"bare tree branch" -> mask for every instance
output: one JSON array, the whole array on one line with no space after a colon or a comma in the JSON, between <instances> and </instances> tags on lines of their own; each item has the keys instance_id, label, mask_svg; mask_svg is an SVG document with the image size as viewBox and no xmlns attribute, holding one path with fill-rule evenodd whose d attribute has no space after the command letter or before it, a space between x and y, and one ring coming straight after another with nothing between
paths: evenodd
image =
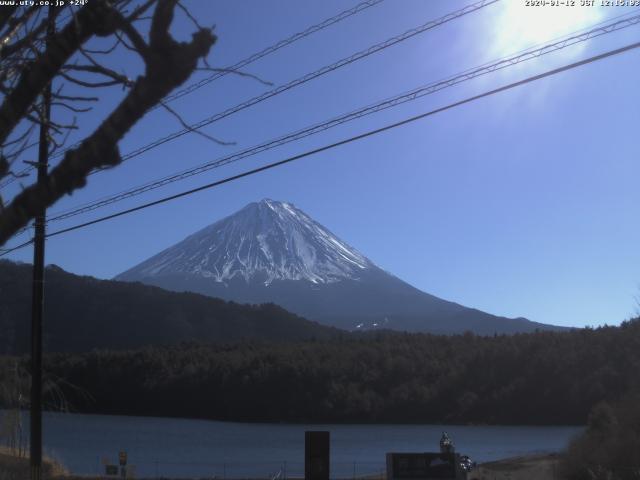
<instances>
[{"instance_id":1,"label":"bare tree branch","mask_svg":"<svg viewBox=\"0 0 640 480\"><path fill-rule=\"evenodd\" d=\"M52 139L50 146L49 153L50 154L51 154L57 151L58 149L63 147L67 142L72 130L68 129L66 132L65 136L61 142ZM74 116L74 125L76 120Z\"/></svg>"},{"instance_id":2,"label":"bare tree branch","mask_svg":"<svg viewBox=\"0 0 640 480\"><path fill-rule=\"evenodd\" d=\"M207 66L205 67L198 67L197 70L200 71L218 72L222 72L230 74L238 75L238 76L250 78L257 81L266 86L271 86L275 85L271 82L263 79L253 74L248 73L233 69L221 68Z\"/></svg>"},{"instance_id":3,"label":"bare tree branch","mask_svg":"<svg viewBox=\"0 0 640 480\"><path fill-rule=\"evenodd\" d=\"M24 24L28 21L29 17L37 12L37 7L33 6L28 9L21 15L17 17L9 17L7 24L7 31L0 38L0 48L6 47Z\"/></svg>"},{"instance_id":4,"label":"bare tree branch","mask_svg":"<svg viewBox=\"0 0 640 480\"><path fill-rule=\"evenodd\" d=\"M118 80L113 80L101 82L93 82L81 80L66 73L60 70L59 75L68 81L79 86L87 88L99 88L113 86L122 84L122 82Z\"/></svg>"},{"instance_id":5,"label":"bare tree branch","mask_svg":"<svg viewBox=\"0 0 640 480\"><path fill-rule=\"evenodd\" d=\"M111 53L116 49L120 42L117 39L112 46L108 48L103 50L99 50L83 48L82 50L90 54L102 55L106 55Z\"/></svg>"},{"instance_id":6,"label":"bare tree branch","mask_svg":"<svg viewBox=\"0 0 640 480\"><path fill-rule=\"evenodd\" d=\"M26 28L26 20L24 26L27 32L23 38L9 45L8 43L15 32L15 30L11 35L4 37L0 43L0 60L4 59L25 47L32 44L39 36L45 32L47 25L48 19L44 18L36 28Z\"/></svg>"},{"instance_id":7,"label":"bare tree branch","mask_svg":"<svg viewBox=\"0 0 640 480\"><path fill-rule=\"evenodd\" d=\"M59 94L53 94L52 97L56 99L63 100L73 101L94 102L95 102L99 101L98 97L73 96L67 96Z\"/></svg>"},{"instance_id":8,"label":"bare tree branch","mask_svg":"<svg viewBox=\"0 0 640 480\"><path fill-rule=\"evenodd\" d=\"M122 17L119 27L129 39L132 43L133 46L129 46L124 40L120 39L124 46L129 49L137 52L146 60L149 53L149 47L140 34L132 25L131 22L123 18Z\"/></svg>"},{"instance_id":9,"label":"bare tree branch","mask_svg":"<svg viewBox=\"0 0 640 480\"><path fill-rule=\"evenodd\" d=\"M14 144L19 143L21 142L31 134L33 130L34 126L33 124L29 126L29 127L25 132L13 140L7 142L2 145L1 148L4 149Z\"/></svg>"},{"instance_id":10,"label":"bare tree branch","mask_svg":"<svg viewBox=\"0 0 640 480\"><path fill-rule=\"evenodd\" d=\"M13 15L17 8L17 5L8 5L3 7L5 8L0 9L0 30L4 29L8 23L13 17Z\"/></svg>"},{"instance_id":11,"label":"bare tree branch","mask_svg":"<svg viewBox=\"0 0 640 480\"><path fill-rule=\"evenodd\" d=\"M112 79L117 84L122 84L128 87L132 85L133 81L127 77L103 66L95 64L97 65L66 65L62 67L61 71L66 71L70 70L82 72L87 72L99 74L107 77Z\"/></svg>"},{"instance_id":12,"label":"bare tree branch","mask_svg":"<svg viewBox=\"0 0 640 480\"><path fill-rule=\"evenodd\" d=\"M10 174L10 163L4 155L0 154L0 178L2 178L8 174Z\"/></svg>"},{"instance_id":13,"label":"bare tree branch","mask_svg":"<svg viewBox=\"0 0 640 480\"><path fill-rule=\"evenodd\" d=\"M206 56L216 39L209 29L201 29L194 33L190 42L176 42L169 33L176 0L159 0L154 12L150 32L149 50L143 57L145 64L145 74L137 78L125 97L94 132L82 141L78 147L68 150L62 160L50 173L46 182L29 186L16 196L0 215L0 246L31 220L43 206L50 206L62 197L85 185L87 177L92 170L117 165L122 161L117 144L131 128L153 107L175 88L185 82L197 67L199 60ZM76 51L86 38L83 34L88 35L81 29L68 39L68 46L52 58L58 71L66 62L72 50ZM4 105L0 109L0 137L11 125L17 107L10 109ZM87 30L92 28L93 14L83 14L83 10L89 6L99 4L95 2L82 9L78 15L78 20ZM110 9L108 23L121 27L123 16L118 12ZM41 66L40 76L33 76L34 83L41 81L41 76L50 78L56 71L50 72ZM45 56L52 56L50 52L45 52ZM105 26L101 32L109 31Z\"/></svg>"},{"instance_id":14,"label":"bare tree branch","mask_svg":"<svg viewBox=\"0 0 640 480\"><path fill-rule=\"evenodd\" d=\"M197 20L190 12L186 7L185 8L179 0L177 4L177 5L194 25L197 29L201 29L203 28L199 23Z\"/></svg>"},{"instance_id":15,"label":"bare tree branch","mask_svg":"<svg viewBox=\"0 0 640 480\"><path fill-rule=\"evenodd\" d=\"M68 109L70 111L77 113L85 113L90 111L93 109L90 107L82 108L78 107L75 107L63 102L51 102L51 106L57 106Z\"/></svg>"},{"instance_id":16,"label":"bare tree branch","mask_svg":"<svg viewBox=\"0 0 640 480\"><path fill-rule=\"evenodd\" d=\"M236 145L236 142L226 142L215 138L197 129L195 129L191 126L182 118L180 114L166 104L165 102L161 101L160 105L177 119L183 128L187 129L191 132L201 136L219 145L228 146L232 145Z\"/></svg>"},{"instance_id":17,"label":"bare tree branch","mask_svg":"<svg viewBox=\"0 0 640 480\"><path fill-rule=\"evenodd\" d=\"M131 15L126 18L127 22L132 22L140 18L140 16L144 14L157 0L148 0L134 10Z\"/></svg>"},{"instance_id":18,"label":"bare tree branch","mask_svg":"<svg viewBox=\"0 0 640 480\"><path fill-rule=\"evenodd\" d=\"M43 88L49 83L71 56L87 40L93 35L102 36L113 32L116 28L114 21L114 11L109 4L103 1L93 1L84 6L76 16L74 21L69 23L61 32L53 36L48 47L40 59L36 61L22 74L18 83L8 96L4 100L0 109L0 143L4 142L10 133L20 121Z\"/></svg>"}]
</instances>

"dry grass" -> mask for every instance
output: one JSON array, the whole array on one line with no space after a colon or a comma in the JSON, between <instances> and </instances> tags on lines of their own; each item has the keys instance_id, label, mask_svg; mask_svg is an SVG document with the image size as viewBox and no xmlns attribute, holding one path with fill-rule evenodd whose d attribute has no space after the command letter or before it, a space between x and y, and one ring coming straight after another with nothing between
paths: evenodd
<instances>
[{"instance_id":1,"label":"dry grass","mask_svg":"<svg viewBox=\"0 0 640 480\"><path fill-rule=\"evenodd\" d=\"M5 447L0 447L0 480L24 480L30 478L30 465L28 455L24 457L18 457L9 449ZM68 471L58 462L50 458L44 458L43 465L43 479L47 480L64 477L68 476Z\"/></svg>"}]
</instances>

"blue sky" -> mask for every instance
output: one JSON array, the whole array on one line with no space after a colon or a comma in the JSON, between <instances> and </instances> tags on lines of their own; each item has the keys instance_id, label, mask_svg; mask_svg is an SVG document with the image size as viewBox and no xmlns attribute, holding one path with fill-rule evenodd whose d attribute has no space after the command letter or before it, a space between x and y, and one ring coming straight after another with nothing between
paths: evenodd
<instances>
[{"instance_id":1,"label":"blue sky","mask_svg":"<svg viewBox=\"0 0 640 480\"><path fill-rule=\"evenodd\" d=\"M48 240L47 261L79 274L109 278L251 202L265 197L292 202L382 267L426 292L495 314L569 326L616 324L635 315L640 282L640 223L636 218L640 201L638 153L640 51L633 51L466 105L392 131L196 195ZM503 0L204 128L206 133L237 144L225 147L189 134L132 160L114 170L92 176L87 187L50 209L54 213L207 161L479 65L533 45L632 11L621 7L530 10L518 0ZM202 184L344 138L639 39L639 25L463 84L395 108L89 214L50 226L57 229ZM389 0L253 63L246 71L279 85L470 3L450 0ZM215 24L219 39L209 58L211 65L224 67L357 3L353 1L227 1L185 2L203 25ZM270 89L252 79L229 75L171 104L191 123ZM181 127L168 113L158 110L149 114L120 145L123 154ZM81 133L88 133L123 94L119 87L106 92L95 112L81 118ZM112 58L114 66L133 74L139 66L129 54ZM194 27L180 16L175 23L175 35L186 39ZM9 258L31 261L31 249L24 249Z\"/></svg>"}]
</instances>

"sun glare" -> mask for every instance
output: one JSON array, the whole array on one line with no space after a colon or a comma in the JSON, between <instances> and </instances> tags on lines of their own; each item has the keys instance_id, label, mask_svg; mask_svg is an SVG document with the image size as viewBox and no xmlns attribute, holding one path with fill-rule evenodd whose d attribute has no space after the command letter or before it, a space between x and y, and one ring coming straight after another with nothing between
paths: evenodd
<instances>
[{"instance_id":1,"label":"sun glare","mask_svg":"<svg viewBox=\"0 0 640 480\"><path fill-rule=\"evenodd\" d=\"M497 39L495 44L496 54L503 55L512 53L540 43L544 43L551 40L588 27L599 21L603 18L603 10L597 7L567 6L540 6L534 7L526 5L524 0L508 0L501 2L503 10L496 27Z\"/></svg>"}]
</instances>

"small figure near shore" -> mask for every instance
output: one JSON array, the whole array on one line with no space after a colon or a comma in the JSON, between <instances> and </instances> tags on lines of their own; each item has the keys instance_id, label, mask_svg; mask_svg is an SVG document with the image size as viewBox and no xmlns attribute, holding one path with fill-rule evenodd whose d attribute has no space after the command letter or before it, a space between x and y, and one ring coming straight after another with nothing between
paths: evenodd
<instances>
[{"instance_id":1,"label":"small figure near shore","mask_svg":"<svg viewBox=\"0 0 640 480\"><path fill-rule=\"evenodd\" d=\"M455 447L453 442L446 432L443 432L440 441L440 449L441 453L446 454L453 454L455 451Z\"/></svg>"}]
</instances>

